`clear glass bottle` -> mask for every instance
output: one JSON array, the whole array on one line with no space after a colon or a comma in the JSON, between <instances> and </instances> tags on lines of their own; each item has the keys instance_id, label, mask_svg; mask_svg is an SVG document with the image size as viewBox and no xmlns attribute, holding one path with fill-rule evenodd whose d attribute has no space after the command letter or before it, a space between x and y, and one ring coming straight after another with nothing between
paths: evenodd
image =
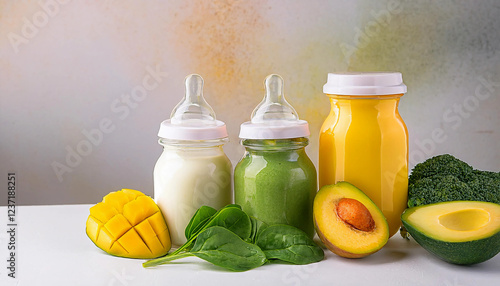
<instances>
[{"instance_id":1,"label":"clear glass bottle","mask_svg":"<svg viewBox=\"0 0 500 286\"><path fill-rule=\"evenodd\" d=\"M224 123L215 119L215 115L212 109L205 101L202 94L203 80L199 75L191 75L186 78L186 96L172 111L171 119L161 123L159 135L159 142L163 147L163 151L154 168L154 197L166 220L171 237L172 244L179 246L186 242L184 231L191 218L199 207L206 205L218 209L230 203L232 199L231 192L232 167L230 161L223 150L223 145L228 142L226 127Z\"/></svg>"},{"instance_id":2,"label":"clear glass bottle","mask_svg":"<svg viewBox=\"0 0 500 286\"><path fill-rule=\"evenodd\" d=\"M311 238L314 234L314 229L312 213L313 200L317 190L317 176L315 168L305 151L308 141L309 131L307 122L298 119L296 112L286 101L283 94L283 79L277 75L269 75L265 82L267 93L263 101L257 106L252 115L252 120L242 124L240 132L241 143L245 148L245 154L235 168L234 182L235 194L235 203L241 205L243 210L249 214L269 224L289 224L305 231Z\"/></svg>"},{"instance_id":3,"label":"clear glass bottle","mask_svg":"<svg viewBox=\"0 0 500 286\"><path fill-rule=\"evenodd\" d=\"M408 171L408 133L405 124L398 111L399 100L407 90L400 73L348 73L346 74L329 74L327 83L324 87L324 92L329 96L331 104L331 110L329 115L325 120L321 129L319 155L319 186L334 184L339 181L347 181L362 190L381 210L388 221L390 235L395 234L401 225L400 217L407 205Z\"/></svg>"}]
</instances>

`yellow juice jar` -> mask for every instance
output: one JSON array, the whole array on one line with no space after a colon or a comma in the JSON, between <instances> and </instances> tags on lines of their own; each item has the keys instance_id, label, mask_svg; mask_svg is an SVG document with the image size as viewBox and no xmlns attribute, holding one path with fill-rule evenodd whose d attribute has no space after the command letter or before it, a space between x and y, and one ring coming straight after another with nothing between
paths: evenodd
<instances>
[{"instance_id":1,"label":"yellow juice jar","mask_svg":"<svg viewBox=\"0 0 500 286\"><path fill-rule=\"evenodd\" d=\"M407 204L408 173L408 134L407 129L398 111L398 104L401 97L406 91L406 87L403 83L401 73L330 73L322 91L330 97L331 109L329 114L322 126L320 136L319 161L319 186L334 184L339 181L348 181L363 191L381 210L387 219L389 226L390 236L396 233L401 224L400 216Z\"/></svg>"}]
</instances>

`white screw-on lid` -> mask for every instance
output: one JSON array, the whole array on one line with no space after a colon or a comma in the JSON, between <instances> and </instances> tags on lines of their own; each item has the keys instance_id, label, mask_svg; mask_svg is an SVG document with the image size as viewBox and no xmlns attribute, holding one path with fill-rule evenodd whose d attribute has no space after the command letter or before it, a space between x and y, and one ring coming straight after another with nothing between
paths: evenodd
<instances>
[{"instance_id":1,"label":"white screw-on lid","mask_svg":"<svg viewBox=\"0 0 500 286\"><path fill-rule=\"evenodd\" d=\"M159 137L167 139L180 140L207 140L220 139L228 137L226 126L224 122L217 120L215 121L215 125L211 126L185 126L172 124L170 119L162 122L158 134Z\"/></svg>"},{"instance_id":2,"label":"white screw-on lid","mask_svg":"<svg viewBox=\"0 0 500 286\"><path fill-rule=\"evenodd\" d=\"M399 94L406 93L407 88L402 79L402 74L398 72L372 72L358 73L355 72L351 73L329 73L327 82L323 87L323 91L325 94L346 95L357 95L361 96L378 95Z\"/></svg>"},{"instance_id":3,"label":"white screw-on lid","mask_svg":"<svg viewBox=\"0 0 500 286\"><path fill-rule=\"evenodd\" d=\"M220 139L228 137L225 123L216 119L214 111L206 101L203 96L203 80L201 76L194 74L185 77L186 92L184 98L173 110L171 114L171 118L162 122L160 128L158 135L160 138L179 140L207 140Z\"/></svg>"},{"instance_id":4,"label":"white screw-on lid","mask_svg":"<svg viewBox=\"0 0 500 286\"><path fill-rule=\"evenodd\" d=\"M286 100L284 96L283 80L279 75L271 74L265 79L266 94L262 102L252 111L251 121L243 123L240 128L240 132L239 137L243 139L283 139L305 137L310 135L307 121L300 120L295 110Z\"/></svg>"},{"instance_id":5,"label":"white screw-on lid","mask_svg":"<svg viewBox=\"0 0 500 286\"><path fill-rule=\"evenodd\" d=\"M285 125L288 123L283 122L281 126L269 124L261 123L244 122L241 126L239 137L243 139L286 139L293 138L306 137L310 135L307 121L299 120L294 123L289 125Z\"/></svg>"}]
</instances>

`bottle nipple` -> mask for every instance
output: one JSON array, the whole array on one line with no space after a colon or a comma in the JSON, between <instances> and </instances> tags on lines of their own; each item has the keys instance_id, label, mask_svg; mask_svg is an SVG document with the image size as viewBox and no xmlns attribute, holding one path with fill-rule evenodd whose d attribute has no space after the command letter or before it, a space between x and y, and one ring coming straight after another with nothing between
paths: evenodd
<instances>
[{"instance_id":1,"label":"bottle nipple","mask_svg":"<svg viewBox=\"0 0 500 286\"><path fill-rule=\"evenodd\" d=\"M308 124L305 120L300 120L296 111L286 100L284 94L284 82L282 77L276 74L272 74L267 76L264 83L266 90L264 98L252 112L251 121L241 124L239 137L243 139L285 139L305 137L310 135Z\"/></svg>"},{"instance_id":2,"label":"bottle nipple","mask_svg":"<svg viewBox=\"0 0 500 286\"><path fill-rule=\"evenodd\" d=\"M266 94L264 98L257 106L252 113L251 120L252 123L260 123L280 121L296 121L299 119L297 114L293 107L286 101L284 94L284 81L282 77L276 74L272 74L267 76L264 83L266 90Z\"/></svg>"},{"instance_id":3,"label":"bottle nipple","mask_svg":"<svg viewBox=\"0 0 500 286\"><path fill-rule=\"evenodd\" d=\"M185 97L176 106L172 111L171 116L171 123L175 125L200 126L207 126L216 125L216 117L215 113L211 107L206 101L203 96L203 79L200 75L192 74L185 77Z\"/></svg>"}]
</instances>

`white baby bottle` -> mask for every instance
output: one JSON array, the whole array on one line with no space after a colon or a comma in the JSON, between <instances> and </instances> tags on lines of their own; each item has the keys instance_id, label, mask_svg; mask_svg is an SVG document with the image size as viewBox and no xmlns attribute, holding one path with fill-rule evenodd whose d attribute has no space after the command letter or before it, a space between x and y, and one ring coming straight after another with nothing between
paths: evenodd
<instances>
[{"instance_id":1,"label":"white baby bottle","mask_svg":"<svg viewBox=\"0 0 500 286\"><path fill-rule=\"evenodd\" d=\"M218 209L230 203L232 199L231 190L232 166L222 147L229 141L225 123L216 119L215 113L205 100L203 96L203 80L201 76L193 74L186 77L185 82L186 89L184 98L172 111L171 118L161 123L159 133L159 144L163 146L163 151L154 168L154 197L166 220L170 233L172 244L179 246L186 242L185 228L198 208L205 205Z\"/></svg>"}]
</instances>

